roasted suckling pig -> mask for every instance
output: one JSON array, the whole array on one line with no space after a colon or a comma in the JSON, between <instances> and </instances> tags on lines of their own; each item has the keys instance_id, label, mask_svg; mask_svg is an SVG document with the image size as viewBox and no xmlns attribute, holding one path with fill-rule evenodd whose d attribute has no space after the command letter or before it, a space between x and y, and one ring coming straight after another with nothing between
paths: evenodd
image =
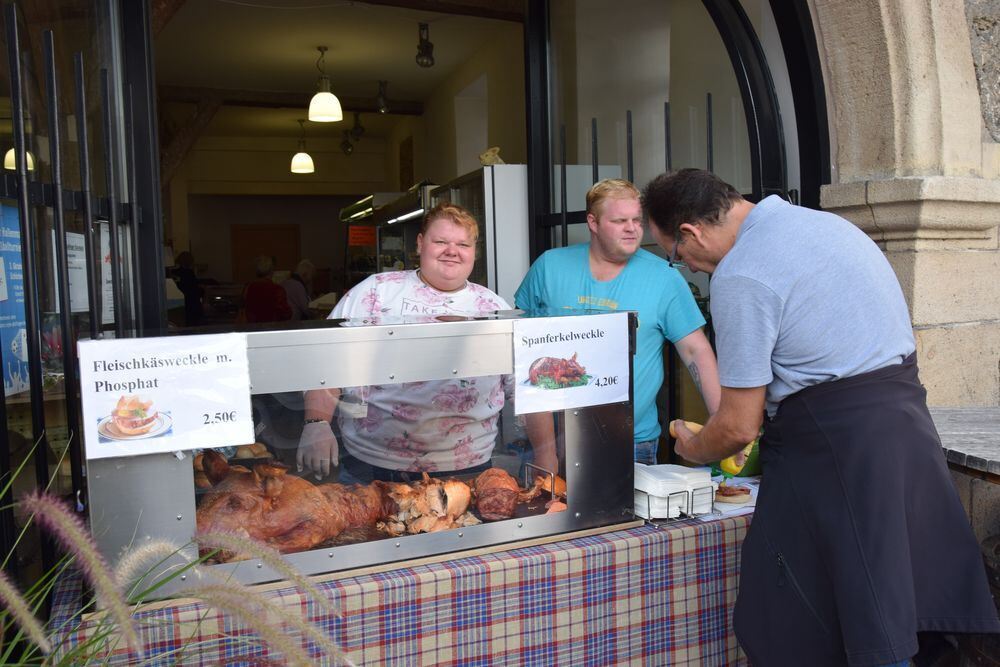
<instances>
[{"instance_id":1,"label":"roasted suckling pig","mask_svg":"<svg viewBox=\"0 0 1000 667\"><path fill-rule=\"evenodd\" d=\"M531 489L521 489L515 479L502 469L492 468L481 473L471 485L456 479L433 479L425 474L421 481L413 483L374 482L349 486L331 483L316 486L287 472L287 467L279 463L259 463L251 469L231 464L215 450L205 450L200 461L205 475L212 484L197 509L197 528L199 533L223 532L246 537L269 545L284 553L308 550L336 537L348 529L374 527L389 535L417 534L474 525L481 522L470 510L473 494L480 517L489 520L505 519L514 516L517 503L531 500L539 494L543 481L540 475ZM222 562L239 558L240 554L222 553L216 557Z\"/></svg>"},{"instance_id":2,"label":"roasted suckling pig","mask_svg":"<svg viewBox=\"0 0 1000 667\"><path fill-rule=\"evenodd\" d=\"M529 368L529 380L531 384L549 389L554 389L584 385L589 379L584 368L576 360L577 356L575 352L570 359L563 359L551 357L542 357L534 361Z\"/></svg>"},{"instance_id":3,"label":"roasted suckling pig","mask_svg":"<svg viewBox=\"0 0 1000 667\"><path fill-rule=\"evenodd\" d=\"M252 471L242 466L230 466L224 457L212 450L205 450L203 458L205 473L213 485L206 493L197 511L197 528L199 533L222 532L244 536L269 545L284 553L306 550L317 545L336 531L335 517L324 494L309 482L287 474L287 467L277 463L256 465ZM223 560L232 558L233 554L220 554Z\"/></svg>"}]
</instances>

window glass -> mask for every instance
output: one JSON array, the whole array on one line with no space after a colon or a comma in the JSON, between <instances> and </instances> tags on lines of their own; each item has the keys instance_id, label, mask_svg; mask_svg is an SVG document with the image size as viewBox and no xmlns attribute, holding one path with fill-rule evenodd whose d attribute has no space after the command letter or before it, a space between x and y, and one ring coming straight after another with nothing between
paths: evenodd
<instances>
[{"instance_id":1,"label":"window glass","mask_svg":"<svg viewBox=\"0 0 1000 667\"><path fill-rule=\"evenodd\" d=\"M751 191L750 149L742 100L728 53L703 3L697 0L635 0L624 13L621 6L596 0L552 0L550 7L550 126L552 165L552 212L561 212L563 132L565 145L567 211L584 210L584 193L593 182L595 144L599 178L629 176L629 131L627 117L631 111L632 180L640 186L667 168L666 106L669 102L671 167L709 167L743 192Z\"/></svg>"}]
</instances>

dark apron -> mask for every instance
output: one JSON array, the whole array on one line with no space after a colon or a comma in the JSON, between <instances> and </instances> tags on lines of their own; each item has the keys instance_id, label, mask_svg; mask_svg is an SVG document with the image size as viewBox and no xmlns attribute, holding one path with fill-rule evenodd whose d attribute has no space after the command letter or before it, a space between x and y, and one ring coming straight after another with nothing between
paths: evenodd
<instances>
[{"instance_id":1,"label":"dark apron","mask_svg":"<svg viewBox=\"0 0 1000 667\"><path fill-rule=\"evenodd\" d=\"M734 615L734 629L753 665L882 665L907 659L917 653L917 631L970 632L1000 632L1000 622L988 589L982 557L947 468L940 441L926 406L926 392L919 382L913 354L901 364L807 388L783 400L774 419L766 424L760 448L763 476L753 520L742 549L740 588Z\"/></svg>"}]
</instances>

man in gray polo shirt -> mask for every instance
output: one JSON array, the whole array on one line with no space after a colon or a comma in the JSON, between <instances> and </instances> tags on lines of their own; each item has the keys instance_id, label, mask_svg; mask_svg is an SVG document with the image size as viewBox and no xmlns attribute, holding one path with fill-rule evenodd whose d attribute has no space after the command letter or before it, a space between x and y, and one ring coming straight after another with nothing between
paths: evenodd
<instances>
[{"instance_id":1,"label":"man in gray polo shirt","mask_svg":"<svg viewBox=\"0 0 1000 667\"><path fill-rule=\"evenodd\" d=\"M734 614L734 630L753 665L890 665L907 661L934 633L1000 632L978 548L951 480L917 373L914 338L904 297L889 263L872 240L839 216L794 206L773 195L754 205L708 171L688 169L655 178L643 191L643 203L653 235L674 263L711 274L711 307L722 390L720 408L697 436L677 422L677 454L701 464L736 454L766 425L760 447L763 475L754 518L742 551L740 591Z\"/></svg>"}]
</instances>

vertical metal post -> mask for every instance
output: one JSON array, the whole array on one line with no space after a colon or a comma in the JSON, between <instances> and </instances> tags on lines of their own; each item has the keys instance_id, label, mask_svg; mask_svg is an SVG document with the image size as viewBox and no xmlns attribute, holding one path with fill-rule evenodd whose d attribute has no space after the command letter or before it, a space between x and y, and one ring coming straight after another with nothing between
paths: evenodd
<instances>
[{"instance_id":1,"label":"vertical metal post","mask_svg":"<svg viewBox=\"0 0 1000 667\"><path fill-rule=\"evenodd\" d=\"M565 124L560 124L560 131L561 193L561 247L565 247L568 245L567 192L567 164L566 133Z\"/></svg>"},{"instance_id":2,"label":"vertical metal post","mask_svg":"<svg viewBox=\"0 0 1000 667\"><path fill-rule=\"evenodd\" d=\"M136 335L142 336L144 330L143 319L140 315L143 311L142 291L143 273L139 269L139 251L140 247L139 228L141 217L141 210L138 204L138 193L137 182L133 175L136 171L134 147L135 143L133 130L132 89L130 85L126 90L125 103L126 135L129 139L126 152L126 173L130 175L129 180L129 225L132 251L130 255L132 268L134 305Z\"/></svg>"},{"instance_id":3,"label":"vertical metal post","mask_svg":"<svg viewBox=\"0 0 1000 667\"><path fill-rule=\"evenodd\" d=\"M714 149L713 142L713 114L712 95L710 92L706 94L706 121L707 125L706 129L707 143L707 164L706 169L711 172L714 171L714 157L713 153Z\"/></svg>"},{"instance_id":4,"label":"vertical metal post","mask_svg":"<svg viewBox=\"0 0 1000 667\"><path fill-rule=\"evenodd\" d=\"M664 103L664 117L665 167L667 172L672 171L672 150L671 127L670 106L670 102L668 101Z\"/></svg>"},{"instance_id":5,"label":"vertical metal post","mask_svg":"<svg viewBox=\"0 0 1000 667\"><path fill-rule=\"evenodd\" d=\"M591 124L592 146L592 182L596 184L599 179L598 145L597 118L592 118Z\"/></svg>"},{"instance_id":6,"label":"vertical metal post","mask_svg":"<svg viewBox=\"0 0 1000 667\"><path fill-rule=\"evenodd\" d=\"M677 404L679 399L679 387L680 377L678 372L677 353L672 346L667 346L665 355L667 368L666 377L667 424L680 417ZM672 146L671 131L670 102L666 101L664 105L664 132L665 166L667 172L672 171ZM665 459L669 462L674 461L673 450L668 448Z\"/></svg>"},{"instance_id":7,"label":"vertical metal post","mask_svg":"<svg viewBox=\"0 0 1000 667\"><path fill-rule=\"evenodd\" d=\"M632 183L634 179L633 166L633 144L632 121L632 117L631 110L626 110L626 132L627 154L627 180Z\"/></svg>"},{"instance_id":8,"label":"vertical metal post","mask_svg":"<svg viewBox=\"0 0 1000 667\"><path fill-rule=\"evenodd\" d=\"M82 207L84 227L84 236L89 299L90 335L93 340L99 338L102 321L102 303L103 273L100 269L103 259L100 255L99 240L95 238L96 229L94 223L91 189L91 175L89 157L89 140L86 116L87 107L86 103L85 80L83 56L81 52L77 52L74 56L77 134L80 171L80 185L82 192Z\"/></svg>"},{"instance_id":9,"label":"vertical metal post","mask_svg":"<svg viewBox=\"0 0 1000 667\"><path fill-rule=\"evenodd\" d=\"M24 118L25 107L19 44L17 6L12 3L4 5L5 32L11 87L12 119L16 160L16 180L18 187L18 203L26 325L26 341L29 369L29 389L32 418L32 434L36 441L34 455L36 486L40 489L47 488L50 480L47 459L49 449L45 430L44 397L42 389L42 370L39 337L40 314L36 282L36 259L35 232L29 209ZM48 571L55 563L52 541L42 539L42 559L43 571Z\"/></svg>"},{"instance_id":10,"label":"vertical metal post","mask_svg":"<svg viewBox=\"0 0 1000 667\"><path fill-rule=\"evenodd\" d=\"M112 107L109 74L108 69L101 69L101 93L104 110L104 147L105 167L110 243L110 253L112 284L112 296L116 337L120 338L124 337L124 303L121 270L121 250L119 240L118 204L114 151Z\"/></svg>"},{"instance_id":11,"label":"vertical metal post","mask_svg":"<svg viewBox=\"0 0 1000 667\"><path fill-rule=\"evenodd\" d=\"M77 374L76 369L75 338L72 317L63 196L62 162L61 157L62 143L53 33L50 29L43 32L43 46L48 114L51 171L54 196L53 205L56 259L56 275L59 287L59 316L61 331L66 413L69 436L68 443L73 494L78 507L83 500L83 478L79 423L76 399Z\"/></svg>"}]
</instances>

